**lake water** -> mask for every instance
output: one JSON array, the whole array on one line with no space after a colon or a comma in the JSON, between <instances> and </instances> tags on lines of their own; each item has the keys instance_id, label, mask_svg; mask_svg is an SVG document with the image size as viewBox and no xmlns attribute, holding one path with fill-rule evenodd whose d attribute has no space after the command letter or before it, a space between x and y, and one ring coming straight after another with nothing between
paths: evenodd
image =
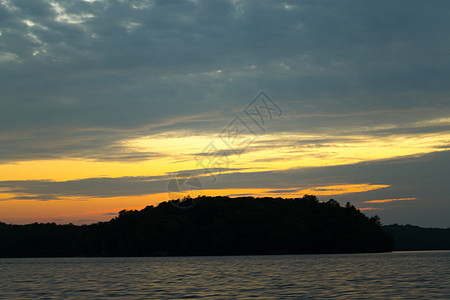
<instances>
[{"instance_id":1,"label":"lake water","mask_svg":"<svg viewBox=\"0 0 450 300\"><path fill-rule=\"evenodd\" d=\"M50 258L0 259L0 299L450 299L450 251L434 251L430 252L400 252L376 254L312 255L267 256L190 257L101 258Z\"/></svg>"}]
</instances>

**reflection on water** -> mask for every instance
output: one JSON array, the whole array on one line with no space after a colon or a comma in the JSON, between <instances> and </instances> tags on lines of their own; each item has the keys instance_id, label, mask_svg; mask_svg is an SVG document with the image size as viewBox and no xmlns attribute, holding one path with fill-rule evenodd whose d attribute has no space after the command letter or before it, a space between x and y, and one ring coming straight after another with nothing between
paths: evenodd
<instances>
[{"instance_id":1,"label":"reflection on water","mask_svg":"<svg viewBox=\"0 0 450 300\"><path fill-rule=\"evenodd\" d=\"M0 299L7 299L195 299L327 299L450 299L450 251L437 251L435 252L403 252L375 254L320 255L262 256L200 257L99 258L46 258L24 259L0 259Z\"/></svg>"}]
</instances>

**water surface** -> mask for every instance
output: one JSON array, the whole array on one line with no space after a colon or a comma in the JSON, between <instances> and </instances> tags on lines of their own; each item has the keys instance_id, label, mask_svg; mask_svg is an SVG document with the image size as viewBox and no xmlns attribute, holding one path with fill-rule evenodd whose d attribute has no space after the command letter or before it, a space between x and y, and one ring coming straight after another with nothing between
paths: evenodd
<instances>
[{"instance_id":1,"label":"water surface","mask_svg":"<svg viewBox=\"0 0 450 300\"><path fill-rule=\"evenodd\" d=\"M312 255L267 256L175 257L112 258L50 258L0 259L0 299L450 299L450 251L432 251L428 252L400 252L376 254Z\"/></svg>"}]
</instances>

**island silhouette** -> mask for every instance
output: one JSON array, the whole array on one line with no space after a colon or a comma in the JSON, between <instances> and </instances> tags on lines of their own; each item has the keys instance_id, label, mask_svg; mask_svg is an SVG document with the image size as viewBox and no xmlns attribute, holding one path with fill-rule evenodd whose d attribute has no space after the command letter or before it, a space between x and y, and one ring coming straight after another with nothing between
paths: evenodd
<instances>
[{"instance_id":1,"label":"island silhouette","mask_svg":"<svg viewBox=\"0 0 450 300\"><path fill-rule=\"evenodd\" d=\"M382 252L393 250L393 238L384 231L377 216L369 218L349 203L343 206L333 199L322 203L314 195L306 195L301 198L208 197L202 196L195 199L196 205L188 209L180 209L188 199L167 201L155 206L148 206L141 210L123 210L114 218L107 222L101 222L89 225L58 225L54 223L36 223L25 225L13 225L0 223L0 257L43 257L66 256L148 256L171 255L181 256L188 255L245 255Z\"/></svg>"}]
</instances>

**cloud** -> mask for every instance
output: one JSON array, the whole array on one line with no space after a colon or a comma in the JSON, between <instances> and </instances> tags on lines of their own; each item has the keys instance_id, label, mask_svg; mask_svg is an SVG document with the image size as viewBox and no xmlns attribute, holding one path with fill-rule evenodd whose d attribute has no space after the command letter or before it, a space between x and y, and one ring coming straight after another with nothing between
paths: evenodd
<instances>
[{"instance_id":1,"label":"cloud","mask_svg":"<svg viewBox=\"0 0 450 300\"><path fill-rule=\"evenodd\" d=\"M18 56L16 54L8 52L0 52L0 64L6 62L20 62L20 60Z\"/></svg>"},{"instance_id":2,"label":"cloud","mask_svg":"<svg viewBox=\"0 0 450 300\"><path fill-rule=\"evenodd\" d=\"M0 193L11 194L17 194L13 199L9 198L4 200L38 200L42 201L53 200L58 200L65 197L76 197L80 200L86 200L91 197L103 198L121 196L130 196L152 194L166 191L168 177L162 176L150 176L146 177L132 177L110 178L92 178L76 180L62 181L38 180L12 181L6 181L0 182L0 187L4 188Z\"/></svg>"},{"instance_id":3,"label":"cloud","mask_svg":"<svg viewBox=\"0 0 450 300\"><path fill-rule=\"evenodd\" d=\"M105 213L104 215L111 216L116 216L119 214L116 212L107 212L109 213Z\"/></svg>"},{"instance_id":4,"label":"cloud","mask_svg":"<svg viewBox=\"0 0 450 300\"><path fill-rule=\"evenodd\" d=\"M364 203L386 203L398 201L409 201L416 200L416 198L398 198L394 199L389 199L373 200L364 201Z\"/></svg>"},{"instance_id":5,"label":"cloud","mask_svg":"<svg viewBox=\"0 0 450 300\"><path fill-rule=\"evenodd\" d=\"M368 207L364 207L362 208L357 208L360 210L364 212L365 211L376 211L383 210L383 208Z\"/></svg>"},{"instance_id":6,"label":"cloud","mask_svg":"<svg viewBox=\"0 0 450 300\"><path fill-rule=\"evenodd\" d=\"M324 201L333 198L342 202L351 202L358 207L365 208L365 204L390 203L389 207L382 207L379 213L385 223L396 223L432 224L436 226L448 226L449 198L447 167L450 163L450 150L423 155L337 166L298 168L284 170L252 172L251 170L232 170L228 172L216 174L215 180L206 175L199 177L203 191L229 190L231 195L233 190L256 190L269 192L275 195L288 195L292 197L300 197L305 193L318 195ZM0 192L6 195L16 194L14 199L55 200L63 200L68 197L78 200L88 200L92 197L97 198L120 197L166 193L169 180L177 175L168 174L160 176L144 176L109 178L92 178L64 181L32 180L0 182ZM192 175L192 170L186 171ZM402 201L407 199L416 201Z\"/></svg>"},{"instance_id":7,"label":"cloud","mask_svg":"<svg viewBox=\"0 0 450 300\"><path fill-rule=\"evenodd\" d=\"M220 132L229 121L263 88L289 113L279 127L273 126L271 131L310 131L352 128L357 124L381 128L387 123L396 125L404 119L417 116L416 122L445 118L448 113L448 60L444 57L450 41L440 31L448 26L449 3L445 2L398 1L394 4L371 1L358 4L344 1L340 3L279 2L275 1L243 2L178 1L170 4L162 2L84 1L40 1L3 1L0 5L1 46L0 63L9 64L0 73L2 92L0 116L1 134L21 135L22 139L8 142L18 152L8 160L20 160L30 156L46 158L49 151L34 139L36 128L41 128L39 138L42 144L53 145L62 139L77 149L89 135L98 141L84 146L99 152L125 138L116 131L127 129L130 135L143 136L167 130L188 130L194 133ZM185 122L187 116L217 113L221 117L199 122L197 118ZM381 113L373 117L345 118L345 115L362 113L375 110ZM89 158L89 151L74 151L71 155ZM65 156L67 151L56 146L54 156ZM425 107L421 114L411 115L408 110L416 107L418 112ZM85 135L73 132L83 128ZM393 134L378 130L378 134Z\"/></svg>"},{"instance_id":8,"label":"cloud","mask_svg":"<svg viewBox=\"0 0 450 300\"><path fill-rule=\"evenodd\" d=\"M313 167L264 172L257 172L225 174L217 178L216 182L202 181L204 189L214 185L218 189L232 186L236 188L251 188L274 187L281 190L298 190L302 188L313 188L328 185L345 185L352 184L389 185L389 187L361 192L340 194L338 192L328 193L318 198L325 201L332 197L341 202L352 202L355 206L365 208L366 202L375 199L389 199L416 198L416 201L401 201L391 202L389 207L385 207L378 212L384 223L416 224L426 226L449 227L447 215L450 210L450 192L448 186L447 166L450 165L450 150L441 152L410 156L335 166Z\"/></svg>"}]
</instances>

